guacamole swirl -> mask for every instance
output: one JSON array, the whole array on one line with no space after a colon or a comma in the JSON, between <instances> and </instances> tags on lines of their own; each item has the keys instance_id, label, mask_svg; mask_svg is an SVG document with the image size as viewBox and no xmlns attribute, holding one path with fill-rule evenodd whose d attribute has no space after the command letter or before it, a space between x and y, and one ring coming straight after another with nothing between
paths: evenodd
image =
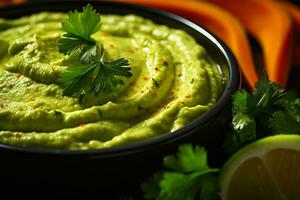
<instances>
[{"instance_id":1,"label":"guacamole swirl","mask_svg":"<svg viewBox=\"0 0 300 200\"><path fill-rule=\"evenodd\" d=\"M114 15L102 15L102 25L101 30L92 36L97 42L101 42L106 50L106 60L112 60L123 57L129 61L133 77L121 79L125 84L120 86L116 95L96 96L89 94L81 98L63 96L62 89L58 84L59 75L65 70L69 63L69 57L58 52L57 43L63 33L61 29L61 22L66 18L66 14L42 12L38 14L13 20L0 19L0 142L8 144L30 147L78 150L106 148L134 142L157 136L180 129L210 109L216 102L222 93L224 86L224 79L218 66L211 60L202 46L198 45L192 37L183 31L156 24L149 20L135 15L120 16Z\"/></svg>"}]
</instances>

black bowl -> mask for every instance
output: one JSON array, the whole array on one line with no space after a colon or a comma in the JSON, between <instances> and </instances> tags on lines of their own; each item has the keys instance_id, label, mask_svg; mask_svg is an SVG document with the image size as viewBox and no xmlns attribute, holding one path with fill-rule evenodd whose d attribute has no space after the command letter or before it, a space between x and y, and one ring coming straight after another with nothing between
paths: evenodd
<instances>
[{"instance_id":1,"label":"black bowl","mask_svg":"<svg viewBox=\"0 0 300 200\"><path fill-rule=\"evenodd\" d=\"M221 145L224 138L224 131L229 123L231 104L231 96L240 86L240 77L237 62L229 49L218 39L210 33L197 25L179 16L166 12L141 6L119 3L100 1L102 2L89 2L102 14L110 13L124 15L133 13L150 19L159 24L164 24L174 28L183 29L191 35L207 50L209 54L221 67L227 79L227 84L223 94L213 109L200 117L187 126L170 134L166 134L147 140L108 149L81 151L54 150L27 148L12 146L4 144L0 144L0 180L6 190L12 188L25 191L64 191L68 190L97 191L101 193L105 191L114 191L114 194L137 185L150 173L157 169L161 166L161 160L163 156L169 153L173 153L179 144L186 142L196 143L204 146L208 149L211 165L219 165L224 158L222 152ZM0 18L17 18L26 15L43 11L67 11L76 9L80 9L88 3L87 1L71 1L66 2L60 1L58 2L38 3L7 7L0 9Z\"/></svg>"}]
</instances>

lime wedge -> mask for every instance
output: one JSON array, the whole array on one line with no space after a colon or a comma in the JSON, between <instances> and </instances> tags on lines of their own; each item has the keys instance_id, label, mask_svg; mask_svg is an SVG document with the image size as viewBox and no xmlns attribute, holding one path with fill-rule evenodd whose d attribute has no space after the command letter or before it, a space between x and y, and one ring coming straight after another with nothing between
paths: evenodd
<instances>
[{"instance_id":1,"label":"lime wedge","mask_svg":"<svg viewBox=\"0 0 300 200\"><path fill-rule=\"evenodd\" d=\"M221 186L221 196L223 200L300 200L300 135L275 135L260 140L245 147L232 156L225 164L221 172L220 178Z\"/></svg>"}]
</instances>

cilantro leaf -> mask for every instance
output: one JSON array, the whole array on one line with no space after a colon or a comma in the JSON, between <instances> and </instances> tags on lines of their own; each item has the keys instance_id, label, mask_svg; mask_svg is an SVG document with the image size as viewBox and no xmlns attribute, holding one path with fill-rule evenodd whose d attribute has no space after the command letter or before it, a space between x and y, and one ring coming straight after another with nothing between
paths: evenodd
<instances>
[{"instance_id":1,"label":"cilantro leaf","mask_svg":"<svg viewBox=\"0 0 300 200\"><path fill-rule=\"evenodd\" d=\"M84 39L93 41L90 36L99 30L101 25L100 22L100 14L96 12L93 7L89 4L87 6L83 8L83 13L79 13L76 9L75 11L70 11L68 14L68 18L64 21L62 23L62 30L68 33L64 36L69 37L76 37Z\"/></svg>"},{"instance_id":2,"label":"cilantro leaf","mask_svg":"<svg viewBox=\"0 0 300 200\"><path fill-rule=\"evenodd\" d=\"M256 106L256 101L254 97L250 95L247 91L243 90L241 90L237 92L233 95L233 113L235 114L239 113L250 114L254 112L255 112Z\"/></svg>"},{"instance_id":3,"label":"cilantro leaf","mask_svg":"<svg viewBox=\"0 0 300 200\"><path fill-rule=\"evenodd\" d=\"M97 63L92 63L90 64L89 64L77 67L68 67L66 71L62 73L59 79L59 83L63 86L64 91L63 89L64 95L72 96L70 95L75 94L79 95L89 93L91 89L91 85L89 84L91 77L92 74L94 70L97 66Z\"/></svg>"},{"instance_id":4,"label":"cilantro leaf","mask_svg":"<svg viewBox=\"0 0 300 200\"><path fill-rule=\"evenodd\" d=\"M110 62L104 61L100 61L99 63L100 67L97 75L94 81L93 82L93 87L95 95L111 93L115 94L116 90L116 85L121 84L122 86L123 82L122 81L117 79L116 76L122 76L128 78L132 76L130 72L131 69L129 67L125 67L129 65L128 61L123 58Z\"/></svg>"},{"instance_id":5,"label":"cilantro leaf","mask_svg":"<svg viewBox=\"0 0 300 200\"><path fill-rule=\"evenodd\" d=\"M270 126L273 130L273 134L300 134L300 122L296 120L296 118L288 113L285 113L281 111L273 113L273 117L270 121Z\"/></svg>"},{"instance_id":6,"label":"cilantro leaf","mask_svg":"<svg viewBox=\"0 0 300 200\"><path fill-rule=\"evenodd\" d=\"M215 175L212 174L216 172L215 170L210 170L201 172L196 172L189 174L184 174L176 172L166 172L163 174L163 178L160 183L161 191L159 195L160 199L169 200L193 200L197 199L210 200L218 199L217 190L218 192L218 184L217 179ZM199 196L199 198L196 197Z\"/></svg>"},{"instance_id":7,"label":"cilantro leaf","mask_svg":"<svg viewBox=\"0 0 300 200\"><path fill-rule=\"evenodd\" d=\"M271 108L279 104L284 100L286 96L286 92L277 84L273 82L270 81L268 77L266 72L264 70L264 75L265 79L262 81L257 82L255 90L253 91L252 96L256 98L257 102L257 107L264 110L270 109L270 111L274 110Z\"/></svg>"},{"instance_id":8,"label":"cilantro leaf","mask_svg":"<svg viewBox=\"0 0 300 200\"><path fill-rule=\"evenodd\" d=\"M162 180L160 183L160 187L162 188L160 193L161 199L169 200L173 199L173 200L177 199L178 200L195 200L196 198L197 192L200 190L201 186L197 180L199 178L199 174L197 173L188 174L184 174L176 172L165 172Z\"/></svg>"},{"instance_id":9,"label":"cilantro leaf","mask_svg":"<svg viewBox=\"0 0 300 200\"><path fill-rule=\"evenodd\" d=\"M205 149L199 146L194 147L190 144L186 144L186 145L179 146L179 149L177 154L176 155L166 156L164 159L164 166L169 169L180 172L185 173L191 172L199 170L205 170L209 169L207 162L207 155Z\"/></svg>"},{"instance_id":10,"label":"cilantro leaf","mask_svg":"<svg viewBox=\"0 0 300 200\"><path fill-rule=\"evenodd\" d=\"M130 72L131 68L126 66L129 65L128 61L123 58L118 59L114 61L104 61L104 52L103 45L96 42L91 36L99 30L101 25L100 22L100 15L96 12L90 4L83 8L82 14L77 11L77 10L69 12L67 19L62 22L62 30L66 32L58 42L59 52L68 55L67 59L64 63L68 65L67 70L61 74L58 81L64 90L62 94L70 96L81 96L92 91L96 95L103 94L103 95L111 93L115 94L117 90L117 86L124 83L115 77L119 76L128 78L132 76Z\"/></svg>"},{"instance_id":11,"label":"cilantro leaf","mask_svg":"<svg viewBox=\"0 0 300 200\"><path fill-rule=\"evenodd\" d=\"M226 149L226 151L230 154L232 154L244 146L256 140L257 138L256 126L256 122L254 118L249 118L249 116L240 114L238 115L237 115L233 118L233 122L234 130L226 134L226 138L227 138L224 145ZM235 122L236 119L239 122Z\"/></svg>"},{"instance_id":12,"label":"cilantro leaf","mask_svg":"<svg viewBox=\"0 0 300 200\"><path fill-rule=\"evenodd\" d=\"M60 39L58 44L60 52L71 57L71 59L78 60L83 63L88 63L92 61L96 58L98 54L97 54L99 50L96 48L98 48L95 42L90 41L81 39L82 38L74 37L64 37Z\"/></svg>"},{"instance_id":13,"label":"cilantro leaf","mask_svg":"<svg viewBox=\"0 0 300 200\"><path fill-rule=\"evenodd\" d=\"M299 133L300 129L299 123L300 119L300 107L298 101L290 95L277 84L270 81L265 71L264 73L265 79L257 83L253 92L249 93L244 90L239 91L233 95L232 122L232 128L233 130L226 134L227 136L224 146L226 151L231 154L250 143L261 138L275 134L288 134L292 133L294 134Z\"/></svg>"},{"instance_id":14,"label":"cilantro leaf","mask_svg":"<svg viewBox=\"0 0 300 200\"><path fill-rule=\"evenodd\" d=\"M121 80L119 80L114 76L122 76L127 78L131 76L130 68L125 66L128 66L129 64L127 60L122 58L115 61L111 62L102 61L102 60L81 66L77 67L68 67L66 71L62 73L59 79L60 84L63 86L64 91L64 95L72 96L73 95L83 95L92 91L93 91L95 95L112 93L113 95L116 91L116 85L123 84ZM98 73L94 79L92 75L97 71L98 68Z\"/></svg>"},{"instance_id":15,"label":"cilantro leaf","mask_svg":"<svg viewBox=\"0 0 300 200\"><path fill-rule=\"evenodd\" d=\"M226 134L226 140L224 146L226 151L230 154L234 152L243 146L252 142L256 140L257 137L256 132L256 127L255 114L257 111L257 102L255 98L245 90L240 90L233 95L233 106L232 111L233 115L232 122L232 126L233 130Z\"/></svg>"},{"instance_id":16,"label":"cilantro leaf","mask_svg":"<svg viewBox=\"0 0 300 200\"><path fill-rule=\"evenodd\" d=\"M285 105L285 110L283 111L279 111L275 112L270 120L270 126L273 130L273 134L300 134L300 99L296 99L295 101L290 102Z\"/></svg>"},{"instance_id":17,"label":"cilantro leaf","mask_svg":"<svg viewBox=\"0 0 300 200\"><path fill-rule=\"evenodd\" d=\"M74 12L70 11L66 20L62 22L62 30L66 32L58 42L59 53L60 52L66 55L68 55L73 59L77 58L79 60L83 63L88 63L92 61L99 53L99 49L98 48L95 40L91 38L91 35L98 31L100 28L100 15L94 10L92 6L88 4L87 6L83 8L83 12L79 13L76 9Z\"/></svg>"},{"instance_id":18,"label":"cilantro leaf","mask_svg":"<svg viewBox=\"0 0 300 200\"><path fill-rule=\"evenodd\" d=\"M166 169L166 170L159 173L159 177L156 173L153 178L142 184L142 189L146 195L144 197L148 199L163 200L193 200L197 199L208 200L219 199L217 191L218 189L218 184L217 179L215 175L218 171L218 169L213 169L208 166L207 160L207 156L206 152L202 147L198 146L194 147L190 144L180 145L178 153L174 156L169 156L165 157L163 163Z\"/></svg>"}]
</instances>

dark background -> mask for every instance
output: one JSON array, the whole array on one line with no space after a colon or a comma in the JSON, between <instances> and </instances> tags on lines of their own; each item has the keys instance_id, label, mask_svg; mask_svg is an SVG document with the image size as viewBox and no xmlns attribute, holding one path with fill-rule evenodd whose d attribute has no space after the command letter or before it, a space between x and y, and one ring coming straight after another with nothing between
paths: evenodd
<instances>
[{"instance_id":1,"label":"dark background","mask_svg":"<svg viewBox=\"0 0 300 200\"><path fill-rule=\"evenodd\" d=\"M300 5L300 0L289 0L291 2L295 3L295 4ZM47 0L26 0L30 2L41 2L41 1L47 1ZM48 0L48 1L51 1L51 0ZM55 0L52 0L52 1L55 1ZM84 1L84 0L81 0ZM226 0L223 1L226 1ZM57 0L56 0L57 1ZM163 1L163 0L162 0ZM263 1L263 0L262 1Z\"/></svg>"}]
</instances>

